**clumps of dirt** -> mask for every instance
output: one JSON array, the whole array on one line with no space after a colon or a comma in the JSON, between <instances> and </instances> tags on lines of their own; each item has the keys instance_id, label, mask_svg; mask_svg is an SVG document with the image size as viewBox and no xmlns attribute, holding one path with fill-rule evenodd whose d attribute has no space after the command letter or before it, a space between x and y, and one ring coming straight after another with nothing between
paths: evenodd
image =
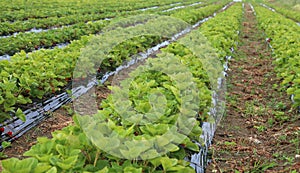
<instances>
[{"instance_id":1,"label":"clumps of dirt","mask_svg":"<svg viewBox=\"0 0 300 173\"><path fill-rule=\"evenodd\" d=\"M74 124L72 117L74 113L73 102L63 106L59 109L52 113L50 113L48 118L43 121L37 126L32 129L16 140L12 142L10 147L6 148L3 152L9 158L14 157L19 159L24 158L23 153L29 150L37 141L37 137L45 137L52 138L52 132L59 130L69 125ZM92 98L90 97L92 94L96 102L97 106L100 106L102 100L106 98L109 95L110 91L106 86L98 86L95 87L87 93L82 96L84 98ZM85 99L85 105L89 101ZM5 159L4 157L0 159Z\"/></svg>"},{"instance_id":2,"label":"clumps of dirt","mask_svg":"<svg viewBox=\"0 0 300 173\"><path fill-rule=\"evenodd\" d=\"M36 144L37 137L41 137L42 136L46 137L51 138L51 133L56 130L59 130L71 124L73 124L72 117L68 115L67 111L63 108L58 110L54 113L50 114L48 118L46 119L40 124L26 133L15 141L11 143L11 147L7 148L4 150L4 154L8 156L8 158L14 157L20 159L25 157L23 156L22 156L24 152L29 150L34 144Z\"/></svg>"},{"instance_id":3,"label":"clumps of dirt","mask_svg":"<svg viewBox=\"0 0 300 173\"><path fill-rule=\"evenodd\" d=\"M240 44L234 59L231 60L228 80L227 99L227 110L225 115L217 129L211 149L212 155L212 161L206 172L281 172L300 171L300 161L299 157L300 149L300 116L291 106L291 102L285 92L279 86L281 81L275 75L272 54L265 40L263 32L258 29L255 17L249 5L245 3L245 14L240 37Z\"/></svg>"}]
</instances>

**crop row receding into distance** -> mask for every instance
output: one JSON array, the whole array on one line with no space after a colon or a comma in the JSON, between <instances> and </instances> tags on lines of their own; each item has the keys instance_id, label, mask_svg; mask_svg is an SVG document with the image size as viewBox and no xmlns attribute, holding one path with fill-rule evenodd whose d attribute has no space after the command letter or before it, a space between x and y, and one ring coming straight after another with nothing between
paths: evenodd
<instances>
[{"instance_id":1,"label":"crop row receding into distance","mask_svg":"<svg viewBox=\"0 0 300 173\"><path fill-rule=\"evenodd\" d=\"M194 172L194 170L189 167L189 165L184 163L185 152L189 150L195 150L196 152L199 146L190 142L191 139L198 140L201 130L193 129L194 134L190 134L188 139L181 144L181 147L176 149L173 153L181 152L181 154L177 156L173 156L169 155L152 160L149 162L137 161L133 164L127 161L123 165L116 164L114 159L110 158L104 153L97 152L100 157L105 159L102 163L106 167L97 167L100 165L94 164L88 164L90 159L86 159L88 167L82 161L81 157L78 156L82 154L74 151L81 148L89 154L95 155L91 151L99 151L87 143L81 143L78 145L74 143L74 140L78 139L74 130L81 133L77 126L70 126L62 131L57 131L52 139L41 141L25 155L32 157L24 160L24 161L32 163L37 161L34 156L38 153L42 154L39 148L47 144L55 145L56 148L63 149L60 143L54 143L59 136L71 133L73 134L72 139L74 145L70 149L74 155L73 157L65 153L63 156L59 156L55 153L51 157L60 159L55 162L50 163L46 170L52 170L61 171L65 169L84 169L88 170L95 169L105 171L118 169L133 170L140 172L143 170L161 170L168 171L172 170L177 171ZM229 48L235 47L235 42L237 38L237 34L236 30L238 30L240 21L239 20L242 15L242 9L241 4L237 4L222 13L221 13L214 18L205 23L200 29L199 31L192 31L195 33L200 31L207 35L209 40L212 41L212 45L219 51L218 53L219 57L217 61L221 60L224 61L224 56L232 53ZM175 43L167 47L164 51L176 54L178 53L178 58L187 63L192 63L188 61L194 61L190 67L198 67L191 71L194 75L201 78L205 78L204 71L199 71L202 65L197 57L193 56L191 52L187 50L183 47ZM3 161L2 163L5 169L9 169L13 170L14 168L9 166L12 164L21 165L25 163L12 158L11 160ZM207 100L207 107L203 105L201 107L209 110L211 98L210 92L202 93L202 99ZM156 60L154 59L149 62L153 63L156 61L167 58L164 54L160 54ZM208 86L203 85L203 81L195 78L195 80L203 90ZM29 164L34 166L29 167L29 171L37 168L40 164ZM70 141L64 139L60 139L64 141L64 145L68 145ZM216 30L220 31L218 35L212 36ZM49 157L43 153L43 161ZM142 136L145 132L143 129L138 136ZM181 39L191 39L188 35ZM71 162L65 162L66 158L73 161ZM221 40L223 44L219 44L217 40ZM229 21L225 23L221 23L218 21ZM117 119L111 119L112 122L119 120ZM82 140L85 139L84 136L80 135ZM81 165L79 168L73 165ZM151 131L155 129L149 127ZM103 163L106 159L108 162ZM184 51L184 54L179 53ZM214 10L210 13L213 14Z\"/></svg>"}]
</instances>

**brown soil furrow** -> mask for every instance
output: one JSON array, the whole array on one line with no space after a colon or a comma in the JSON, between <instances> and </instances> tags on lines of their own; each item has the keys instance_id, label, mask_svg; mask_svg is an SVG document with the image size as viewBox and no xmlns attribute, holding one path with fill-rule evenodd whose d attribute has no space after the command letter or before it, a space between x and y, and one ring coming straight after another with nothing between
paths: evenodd
<instances>
[{"instance_id":1,"label":"brown soil furrow","mask_svg":"<svg viewBox=\"0 0 300 173\"><path fill-rule=\"evenodd\" d=\"M272 55L265 40L263 32L258 28L255 17L249 4L245 4L245 12L240 39L240 43L236 54L230 62L230 68L228 80L227 99L227 110L225 115L217 129L211 150L212 152L212 162L208 167L207 172L291 172L292 170L299 171L299 161L295 156L299 154L299 137L300 133L299 128L300 121L296 111L291 108L291 102L285 92L279 88L280 80L275 75Z\"/></svg>"}]
</instances>

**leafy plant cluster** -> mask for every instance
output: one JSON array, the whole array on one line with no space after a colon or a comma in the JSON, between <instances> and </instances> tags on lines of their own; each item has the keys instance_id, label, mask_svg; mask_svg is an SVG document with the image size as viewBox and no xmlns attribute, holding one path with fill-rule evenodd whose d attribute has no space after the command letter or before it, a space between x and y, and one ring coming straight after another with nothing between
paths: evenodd
<instances>
[{"instance_id":1,"label":"leafy plant cluster","mask_svg":"<svg viewBox=\"0 0 300 173\"><path fill-rule=\"evenodd\" d=\"M102 151L95 147L85 134L80 127L78 121L74 118L76 125L66 127L62 130L56 131L52 133L53 138L49 139L44 137L38 139L38 143L23 155L30 157L22 160L13 158L2 161L3 173L12 173L16 172L31 173L33 172L38 173L74 172L82 172L87 173L91 172L104 173L112 172L116 173L121 172L133 173L152 172L162 172L183 171L192 173L194 170L188 166L189 163L183 160L184 155L179 154L185 150L179 147L177 153L173 153L173 157L167 155L149 160L145 161L129 160L121 159L110 155Z\"/></svg>"},{"instance_id":2,"label":"leafy plant cluster","mask_svg":"<svg viewBox=\"0 0 300 173\"><path fill-rule=\"evenodd\" d=\"M74 41L64 49L42 50L27 54L23 51L13 56L10 61L0 61L1 76L0 93L0 109L1 115L0 120L2 121L16 114L19 118L24 119L24 115L18 107L18 105L22 105L30 103L36 98L41 99L50 94L61 90L61 87L67 84L71 79L74 68L77 60L80 55L80 49L85 47L92 36L84 36L78 41ZM109 59L103 62L101 67L103 73L107 70L112 70L122 64L124 60L128 60L128 57L142 51L161 42L163 38L156 36L142 36L144 37L135 38L116 47L112 52ZM176 34L178 31L182 30L184 25L179 25L179 23L173 21L173 23L165 23L164 28L158 23L149 22L148 28L157 32L165 30L172 34ZM122 22L119 26L133 27L131 23L135 23L139 20L133 20L124 24ZM140 32L143 32L143 28L141 28ZM199 12L203 13L200 8ZM146 19L140 18L144 21Z\"/></svg>"},{"instance_id":3,"label":"leafy plant cluster","mask_svg":"<svg viewBox=\"0 0 300 173\"><path fill-rule=\"evenodd\" d=\"M187 113L189 122L180 121L180 111L183 100L190 99L189 106L197 110L198 105L194 105L194 97L182 99L185 89L190 87L183 82L181 86L177 85L181 90L174 86L174 77L178 80L186 80L187 75L178 73L180 68L172 68L173 63L173 59L168 60L169 54L163 53L156 58L147 60L146 68L166 66L169 72L173 76L173 80L162 72L149 70L143 73L135 72L139 74L130 85L129 97L131 103L124 102L116 103L112 95L102 102L101 110L96 114L92 116L78 116L74 117L76 125L67 127L61 131L53 132L53 139L39 138L38 144L34 146L27 152L23 155L31 157L23 160L13 158L2 162L3 168L8 172L20 171L24 172L170 172L174 171L178 172L182 171L193 172L193 170L184 159L189 150L194 151L199 151L198 145L191 141L196 141L201 142L199 138L202 132L200 126L200 122L195 119L196 112L191 109L183 110ZM154 139L158 144L157 149L167 149L172 151L161 156L158 150L153 149L151 144L139 146L131 144L130 142L124 142L126 145L118 150L125 157L132 157L132 159L121 159L101 150L97 147L106 140L108 148L118 147L118 141L111 141L111 139L116 139L112 136L104 137L99 132L110 134L111 130L118 134L124 138L132 138L133 140ZM201 110L209 108L211 99L210 92L207 87L199 77L205 77L204 73L198 73L202 68L201 61L189 51L181 47L181 50L187 53L176 57L179 61L184 61L191 66L187 67L193 72L193 81L197 83L197 86L201 86L201 93L203 102L200 108ZM160 101L159 105L153 107L159 109L160 105L166 103L164 114L160 116L150 112L151 108L148 99L152 99L145 94L155 90L165 97L156 95L157 98L152 98L155 102ZM137 114L128 117L125 112L122 114L115 109L128 110L123 106L134 105L134 110ZM187 125L193 125L191 133L185 134L180 134L179 128L186 128ZM146 156L146 150L156 157L149 160L139 160ZM115 87L111 90L121 95L126 94L119 87ZM173 131L167 136L159 137L171 130ZM154 124L146 122L156 120ZM126 81L124 82L120 85L125 85ZM168 49L163 50L168 52Z\"/></svg>"},{"instance_id":4,"label":"leafy plant cluster","mask_svg":"<svg viewBox=\"0 0 300 173\"><path fill-rule=\"evenodd\" d=\"M277 11L275 12L278 12L285 16L298 22L300 22L300 13L294 10L289 9L282 7L277 6L270 3L265 3L270 7L271 7Z\"/></svg>"},{"instance_id":5,"label":"leafy plant cluster","mask_svg":"<svg viewBox=\"0 0 300 173\"><path fill-rule=\"evenodd\" d=\"M39 18L58 17L62 17L70 15L82 15L103 13L107 13L135 10L152 6L158 6L162 5L171 4L178 1L173 0L171 1L160 1L156 0L146 1L142 3L137 3L133 0L124 1L120 2L115 0L103 1L92 0L84 1L79 1L75 3L71 0L63 1L44 1L46 0L36 2L17 0L13 2L6 0L0 2L0 22L11 21L9 22L14 22L19 20L22 21L32 18L36 19ZM196 0L190 0L187 2L196 2Z\"/></svg>"},{"instance_id":6,"label":"leafy plant cluster","mask_svg":"<svg viewBox=\"0 0 300 173\"><path fill-rule=\"evenodd\" d=\"M9 54L7 55L12 55L23 50L27 52L31 52L31 51L39 49L40 47L47 48L54 46L57 44L62 43L70 42L71 40L75 40L80 39L81 36L86 35L95 34L99 32L104 27L110 22L108 21L96 21L98 22L83 23L83 22L67 27L54 30L49 30L45 32L35 33L19 33L16 37L12 37L2 38L0 44L0 55Z\"/></svg>"},{"instance_id":7,"label":"leafy plant cluster","mask_svg":"<svg viewBox=\"0 0 300 173\"><path fill-rule=\"evenodd\" d=\"M69 82L71 81L72 73L76 64L77 59L80 55L80 49L85 47L91 36L85 36L79 41L73 41L70 45L63 49L43 50L31 53L27 55L24 51L13 56L10 61L0 61L0 68L3 69L0 74L1 75L0 94L0 103L1 121L11 117L11 115L15 114L24 121L24 116L21 110L15 108L21 105L31 103L33 99L42 99L58 91ZM134 44L138 44L142 47L139 49L143 50L158 43L160 39L156 37L148 36L149 37L135 38L127 42L120 45L111 52L111 57L115 58L111 61L103 64L101 68L110 71L115 67L121 65L123 59L125 59L136 53L136 47L132 48Z\"/></svg>"},{"instance_id":8,"label":"leafy plant cluster","mask_svg":"<svg viewBox=\"0 0 300 173\"><path fill-rule=\"evenodd\" d=\"M179 10L179 11L175 13L171 13L172 18L173 17L180 18L189 23L195 23L200 19L198 18L203 18L207 17L215 12L217 11L215 10L221 9L224 5L228 3L228 1L221 1L221 2L200 8L201 9L189 9L191 8L185 9Z\"/></svg>"},{"instance_id":9,"label":"leafy plant cluster","mask_svg":"<svg viewBox=\"0 0 300 173\"><path fill-rule=\"evenodd\" d=\"M271 44L275 55L275 59L274 64L276 64L277 77L283 78L282 79L281 85L286 89L288 94L290 95L294 94L295 106L300 106L300 67L299 69L300 61L300 38L299 36L300 32L300 28L294 21L290 20L279 14L274 13L264 8L259 6L254 6L257 13L257 18L260 26L266 33L267 37L272 38Z\"/></svg>"},{"instance_id":10,"label":"leafy plant cluster","mask_svg":"<svg viewBox=\"0 0 300 173\"><path fill-rule=\"evenodd\" d=\"M61 172L134 172L138 173L145 172L195 172L183 158L191 152L199 151L199 146L193 142L197 141L201 143L200 136L202 132L200 125L210 106L211 99L211 95L208 76L203 68L204 67L199 57L195 56L191 51L184 46L176 43L170 45L153 59L148 59L145 66L138 67L131 75L136 76L133 81L129 82L130 89L128 94L130 99L125 101L122 105L122 100L116 102L113 95L104 100L100 110L94 116L74 116L75 125L69 126L62 130L54 131L52 139L44 138L39 138L37 144L23 155L30 157L22 160L14 158L1 161L5 173L14 172L46 172L50 173ZM96 147L106 142L106 146L115 149L122 143L118 140L113 141L116 134L120 137L136 140L151 139L158 144L153 149L147 145L140 146L128 141L123 144L117 152L125 157L129 157L134 159L123 159L115 156ZM242 16L242 12L240 4L229 8L226 15L221 13L215 17L222 19L222 21L233 20ZM190 90L184 88L190 88L192 84L183 82L188 80L189 76L185 72L191 73L191 78L200 92L198 94L194 93L185 96ZM154 109L159 109L164 104L163 116L158 116L150 111ZM115 86L111 90L118 91L120 98L126 94L120 87ZM179 71L183 67L174 66L174 58L189 70ZM126 112L119 112L120 108L123 105L120 110L128 110L128 105L133 107L132 111L135 112L131 116ZM156 67L168 70L163 72L156 70L142 70ZM139 160L148 157L145 153L150 153L150 155L158 157L145 160ZM156 149L166 149L170 151L158 156L161 152ZM193 46L201 48L202 44L206 45L208 43L204 42ZM128 81L124 80L121 86L128 86ZM179 83L174 83L174 79L184 81ZM144 95L149 92L159 94L149 95ZM164 134L169 134L164 138L159 138ZM212 27L220 26L216 22ZM182 105L192 109L183 109ZM187 128L191 130L189 133L185 133ZM240 11L240 15L231 15L236 13ZM192 39L187 36L181 39ZM102 136L103 133L113 136ZM148 102L153 99L156 102ZM183 110L184 114L180 114ZM197 101L198 96L200 100Z\"/></svg>"},{"instance_id":11,"label":"leafy plant cluster","mask_svg":"<svg viewBox=\"0 0 300 173\"><path fill-rule=\"evenodd\" d=\"M100 12L96 13L96 12L80 15L76 14L58 17L58 16L49 17L45 18L29 18L26 22L22 21L17 21L13 22L13 23L9 21L3 22L0 23L0 35L7 35L12 34L18 32L22 32L27 31L34 28L45 29L50 29L54 27L60 27L66 25L71 25L76 24L81 22L85 22L99 20L107 18L113 18L117 16L131 15L140 13L142 12L138 10L135 10L131 11L122 11L116 12L112 11L104 12L106 13ZM157 12L155 11L166 9L180 5L186 4L191 2L187 1L182 4L178 4L173 6L166 5L149 11L150 13ZM205 5L208 3L204 3L201 5Z\"/></svg>"},{"instance_id":12,"label":"leafy plant cluster","mask_svg":"<svg viewBox=\"0 0 300 173\"><path fill-rule=\"evenodd\" d=\"M211 19L203 24L200 28L200 32L209 40L213 47L217 49L222 62L224 62L224 58L227 56L232 56L232 53L231 48L237 49L238 33L240 29L240 24L242 19L241 14L243 9L239 6L239 2L238 5L234 5L224 12L217 15L221 16L223 17L216 17ZM223 19L226 18L226 20Z\"/></svg>"},{"instance_id":13,"label":"leafy plant cluster","mask_svg":"<svg viewBox=\"0 0 300 173\"><path fill-rule=\"evenodd\" d=\"M0 25L0 35L7 35L12 34L18 32L22 32L27 31L34 28L45 29L50 29L56 27L60 27L66 25L71 25L76 24L81 22L85 22L104 19L105 18L111 18L116 16L120 13L107 13L101 14L93 14L79 15L81 16L75 15L70 15L62 17L52 17L40 19L28 19L26 22L22 21L17 21L12 23L10 22L1 22Z\"/></svg>"},{"instance_id":14,"label":"leafy plant cluster","mask_svg":"<svg viewBox=\"0 0 300 173\"><path fill-rule=\"evenodd\" d=\"M0 55L9 54L7 55L12 55L22 50L29 52L36 50L40 48L47 48L57 45L55 44L70 42L71 40L75 40L80 39L80 37L84 35L95 34L101 31L103 27L108 25L109 21L99 21L95 22L87 22L89 23L80 22L71 26L54 30L49 30L44 32L36 33L19 33L16 37L12 37L2 38L0 44ZM210 11L204 11L203 9L201 15L195 17L191 15L187 16L178 15L176 16L186 20L191 23L195 22L197 19L212 13L217 9L222 7L213 5L210 9ZM202 9L197 9L193 14L198 11ZM194 8L192 7L187 7L187 9ZM188 20L186 19L193 18L193 20ZM20 25L21 28L26 25ZM137 12L132 13L141 13L141 11Z\"/></svg>"}]
</instances>

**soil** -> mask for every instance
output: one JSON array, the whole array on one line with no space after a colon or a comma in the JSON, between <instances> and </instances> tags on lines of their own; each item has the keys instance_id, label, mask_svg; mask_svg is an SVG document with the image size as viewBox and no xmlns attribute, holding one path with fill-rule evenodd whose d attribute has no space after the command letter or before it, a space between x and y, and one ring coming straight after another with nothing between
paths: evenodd
<instances>
[{"instance_id":1,"label":"soil","mask_svg":"<svg viewBox=\"0 0 300 173\"><path fill-rule=\"evenodd\" d=\"M7 157L1 159L9 158L13 157L21 159L24 158L23 153L29 150L37 141L37 137L45 137L52 138L52 132L59 130L69 125L74 124L72 117L74 113L73 102L68 104L61 107L61 108L50 114L49 118L46 119L41 123L32 129L27 132L22 136L16 140L12 142L10 147L7 148L2 151ZM96 101L98 106L100 106L101 101L109 96L110 90L105 86L99 86L95 87L87 93L82 96L84 98L92 98L89 96L96 94ZM2 170L1 165L0 167L0 173Z\"/></svg>"},{"instance_id":2,"label":"soil","mask_svg":"<svg viewBox=\"0 0 300 173\"><path fill-rule=\"evenodd\" d=\"M64 106L54 112L46 119L40 124L29 131L15 141L11 143L11 146L5 149L3 152L7 157L5 158L9 158L13 157L21 159L24 158L23 153L29 150L37 141L37 137L46 137L50 138L53 136L50 134L56 130L59 130L69 125L74 124L72 117L75 109L77 113L87 115L95 113L93 108L96 107L90 107L85 104L88 102L90 106L92 102L99 108L102 100L107 98L107 96L112 92L108 88L108 86L114 85L119 85L119 81L123 80L123 79L127 78L129 73L140 65L144 63L144 61L141 61L121 71L117 74L108 78L104 85L96 86L91 89L85 94L75 101ZM150 57L155 58L155 54ZM0 159L5 159L4 157ZM74 108L76 105L76 109ZM159 51L155 52L158 53ZM1 172L1 166L0 169Z\"/></svg>"},{"instance_id":3,"label":"soil","mask_svg":"<svg viewBox=\"0 0 300 173\"><path fill-rule=\"evenodd\" d=\"M212 153L212 161L205 172L283 172L300 171L299 145L300 125L300 117L296 110L291 107L291 101L285 91L280 89L280 79L277 78L274 68L272 55L264 36L263 32L257 27L257 21L249 5L245 3L245 14L243 20L239 46L234 59L230 60L230 68L227 84L227 108L226 113L217 129L212 145L210 149Z\"/></svg>"},{"instance_id":4,"label":"soil","mask_svg":"<svg viewBox=\"0 0 300 173\"><path fill-rule=\"evenodd\" d=\"M73 123L72 118L72 117L67 115L69 114L67 112L63 107L50 115L50 117L45 120L40 124L31 130L26 133L21 137L15 141L11 143L11 147L5 149L4 152L8 157L25 158L22 155L24 152L29 150L36 142L37 137L41 137L42 136L50 138L52 137L51 134L53 131L62 129L62 128L67 126Z\"/></svg>"},{"instance_id":5,"label":"soil","mask_svg":"<svg viewBox=\"0 0 300 173\"><path fill-rule=\"evenodd\" d=\"M281 80L276 77L272 63L273 59L271 55L271 51L266 44L263 33L257 27L256 21L249 5L245 5L245 17L243 23L240 39L240 45L235 57L230 63L230 68L228 80L227 111L218 128L214 139L214 143L211 148L212 154L212 161L206 172L288 172L291 170L300 170L300 159L295 158L300 152L299 140L300 130L300 119L295 110L291 109L291 103L287 95L278 86ZM12 143L12 146L2 151L9 157L23 158L22 154L36 143L36 138L40 136L45 136L51 138L51 132L61 129L69 124L73 124L72 117L72 104L69 104L54 112L51 116L36 127L28 132L16 141ZM87 92L86 97L95 94L98 107L102 99L106 98L110 92L106 85L100 86L94 88L97 93ZM126 77L126 73L113 79L111 78L107 85L111 83L118 84L118 80Z\"/></svg>"},{"instance_id":6,"label":"soil","mask_svg":"<svg viewBox=\"0 0 300 173\"><path fill-rule=\"evenodd\" d=\"M21 155L30 149L30 147L36 143L37 137L41 137L43 136L51 138L52 136L51 134L53 131L62 129L62 128L74 123L71 116L74 111L74 106L76 106L77 113L82 114L91 114L95 111L94 107L86 107L85 103L90 102L94 103L99 108L101 101L107 97L111 93L107 86L110 85L119 85L119 81L128 77L128 73L136 68L140 65L145 62L139 62L127 69L123 70L118 74L114 76L109 78L105 85L92 88L89 92L80 97L80 98L75 104L71 103L64 106L51 114L51 116L45 120L43 122L26 133L21 137L12 143L10 147L6 148L3 152L7 157L3 158L0 157L0 164L2 159L14 157L20 159L25 157ZM157 53L162 52L159 50L155 52L149 57L155 58ZM224 11L222 8L218 13ZM97 100L93 99L95 94ZM0 172L1 170L1 164L0 166ZM178 38L183 37L182 35Z\"/></svg>"}]
</instances>

